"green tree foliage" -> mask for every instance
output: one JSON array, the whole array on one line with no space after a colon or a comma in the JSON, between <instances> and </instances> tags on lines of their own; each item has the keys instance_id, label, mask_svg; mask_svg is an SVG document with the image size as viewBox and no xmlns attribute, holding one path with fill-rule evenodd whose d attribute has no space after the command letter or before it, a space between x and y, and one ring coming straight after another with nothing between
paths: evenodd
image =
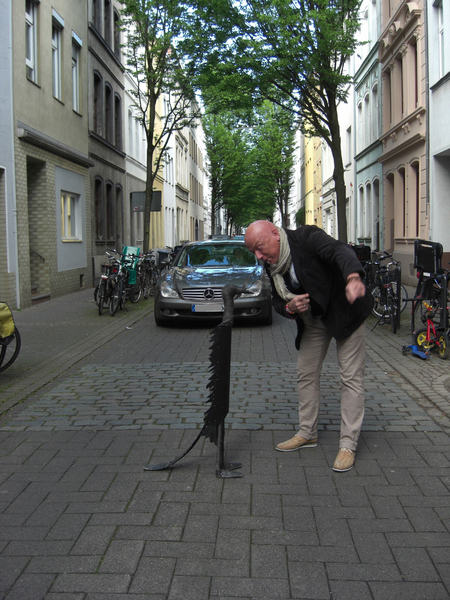
<instances>
[{"instance_id":1,"label":"green tree foliage","mask_svg":"<svg viewBox=\"0 0 450 600\"><path fill-rule=\"evenodd\" d=\"M192 78L186 66L181 66L183 56L179 42L187 28L184 6L175 0L122 0L122 28L126 33L127 40L123 47L124 54L126 58L126 70L133 77L137 87L130 90L140 114L139 118L146 132L147 144L147 169L146 196L144 218L144 240L143 248L146 253L150 245L150 227L151 203L155 180L162 166L171 137L174 132L196 124L200 113L191 82ZM164 113L159 115L161 119L157 119L158 108L162 108L161 100L163 93L166 101Z\"/></svg>"},{"instance_id":2,"label":"green tree foliage","mask_svg":"<svg viewBox=\"0 0 450 600\"><path fill-rule=\"evenodd\" d=\"M230 219L234 214L234 219L239 220L239 216L236 208L239 204L239 197L241 193L240 184L245 168L246 144L237 133L236 124L236 118L230 113L222 113L217 115L208 113L203 119L203 125L206 149L209 166L211 186L211 222L214 229L217 211L221 208L226 208Z\"/></svg>"},{"instance_id":3,"label":"green tree foliage","mask_svg":"<svg viewBox=\"0 0 450 600\"><path fill-rule=\"evenodd\" d=\"M346 200L344 173L337 108L339 103L346 101L351 78L346 71L346 64L357 48L356 33L359 27L360 0L213 0L198 0L190 14L190 36L185 41L193 58L197 76L197 82L211 106L245 107L260 103L263 97L295 113L303 132L323 138L330 147L334 161L334 177L337 200L339 238L345 241L347 233L345 208Z\"/></svg>"},{"instance_id":4,"label":"green tree foliage","mask_svg":"<svg viewBox=\"0 0 450 600\"><path fill-rule=\"evenodd\" d=\"M306 211L305 206L301 206L296 213L295 218L295 222L297 227L302 226L300 225L305 225L306 221Z\"/></svg>"},{"instance_id":5,"label":"green tree foliage","mask_svg":"<svg viewBox=\"0 0 450 600\"><path fill-rule=\"evenodd\" d=\"M292 181L292 172L294 161L293 125L285 111L267 101L259 109L251 113L223 112L216 114L207 114L203 121L211 181L212 197L212 223L218 208L225 208L229 226L242 227L257 219L272 219L276 207L280 209L285 220Z\"/></svg>"},{"instance_id":6,"label":"green tree foliage","mask_svg":"<svg viewBox=\"0 0 450 600\"><path fill-rule=\"evenodd\" d=\"M288 218L289 200L293 183L295 159L295 131L294 114L266 100L256 112L256 124L255 129L257 136L255 146L260 149L260 161L256 176L260 175L263 190L268 197L267 200L278 208L281 215L282 226L289 227Z\"/></svg>"}]
</instances>

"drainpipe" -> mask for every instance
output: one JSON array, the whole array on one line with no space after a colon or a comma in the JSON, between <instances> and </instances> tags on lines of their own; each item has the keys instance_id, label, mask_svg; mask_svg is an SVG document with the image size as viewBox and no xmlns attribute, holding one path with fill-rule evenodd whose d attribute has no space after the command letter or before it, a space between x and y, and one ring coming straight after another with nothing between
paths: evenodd
<instances>
[{"instance_id":1,"label":"drainpipe","mask_svg":"<svg viewBox=\"0 0 450 600\"><path fill-rule=\"evenodd\" d=\"M17 216L16 193L15 162L15 138L13 92L13 51L12 42L13 38L12 23L12 3L8 3L9 11L8 17L9 25L8 53L9 59L9 101L11 109L10 137L10 141L12 153L10 162L11 174L11 191L12 207L14 223L14 250L15 254L14 267L16 275L16 298L17 308L21 308L20 287L19 265L18 252L18 233ZM6 206L8 206L8 195L6 196ZM8 189L6 189L6 193L8 194Z\"/></svg>"},{"instance_id":2,"label":"drainpipe","mask_svg":"<svg viewBox=\"0 0 450 600\"><path fill-rule=\"evenodd\" d=\"M430 104L429 97L430 99L429 78L429 63L428 22L428 0L424 0L424 20L425 42L425 61L426 59L425 72L426 100L426 214L429 218L429 226L428 239L431 240L432 229L431 226L431 215L429 214L431 211L430 186L430 116L429 112Z\"/></svg>"}]
</instances>

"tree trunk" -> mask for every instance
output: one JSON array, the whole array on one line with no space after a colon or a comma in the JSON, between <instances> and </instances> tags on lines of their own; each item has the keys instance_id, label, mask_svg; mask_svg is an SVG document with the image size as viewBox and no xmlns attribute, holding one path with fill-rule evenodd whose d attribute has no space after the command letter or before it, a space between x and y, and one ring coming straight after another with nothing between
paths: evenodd
<instances>
[{"instance_id":1,"label":"tree trunk","mask_svg":"<svg viewBox=\"0 0 450 600\"><path fill-rule=\"evenodd\" d=\"M144 236L143 249L144 253L148 253L151 246L150 232L151 218L151 206L152 202L154 181L156 178L156 173L154 173L154 153L156 148L154 144L155 134L156 104L158 98L154 93L152 89L149 89L149 115L146 128L147 132L147 168L146 189L146 193L144 213Z\"/></svg>"},{"instance_id":2,"label":"tree trunk","mask_svg":"<svg viewBox=\"0 0 450 600\"><path fill-rule=\"evenodd\" d=\"M337 212L338 230L338 239L347 243L347 229L346 206L346 192L344 174L345 170L342 155L340 131L336 105L335 102L330 104L330 130L331 142L330 147L334 162L333 177L335 184Z\"/></svg>"}]
</instances>

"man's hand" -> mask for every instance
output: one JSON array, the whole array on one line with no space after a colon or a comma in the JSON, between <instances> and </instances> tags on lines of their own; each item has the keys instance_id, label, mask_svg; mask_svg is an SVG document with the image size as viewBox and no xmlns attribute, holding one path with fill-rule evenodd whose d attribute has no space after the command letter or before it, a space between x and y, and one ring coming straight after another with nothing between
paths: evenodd
<instances>
[{"instance_id":1,"label":"man's hand","mask_svg":"<svg viewBox=\"0 0 450 600\"><path fill-rule=\"evenodd\" d=\"M364 284L361 279L360 275L357 273L352 273L347 277L346 294L347 299L351 305L356 299L364 296L366 289Z\"/></svg>"},{"instance_id":2,"label":"man's hand","mask_svg":"<svg viewBox=\"0 0 450 600\"><path fill-rule=\"evenodd\" d=\"M309 296L307 293L302 295L298 295L289 301L287 305L291 313L295 313L302 314L308 311L310 303Z\"/></svg>"}]
</instances>

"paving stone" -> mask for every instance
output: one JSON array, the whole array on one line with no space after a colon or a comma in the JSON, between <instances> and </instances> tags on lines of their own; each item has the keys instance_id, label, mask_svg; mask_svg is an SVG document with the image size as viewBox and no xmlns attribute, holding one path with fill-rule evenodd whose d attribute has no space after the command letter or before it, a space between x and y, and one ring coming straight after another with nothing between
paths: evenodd
<instances>
[{"instance_id":1,"label":"paving stone","mask_svg":"<svg viewBox=\"0 0 450 600\"><path fill-rule=\"evenodd\" d=\"M129 575L121 574L98 574L62 574L58 575L52 587L52 591L69 593L78 592L92 593L95 592L107 593L111 595L119 593L124 593L128 590L131 580Z\"/></svg>"},{"instance_id":2,"label":"paving stone","mask_svg":"<svg viewBox=\"0 0 450 600\"><path fill-rule=\"evenodd\" d=\"M323 563L316 563L308 562L302 563L294 562L289 564L289 580L293 598L307 598L313 600L324 600L330 598L330 593L326 568Z\"/></svg>"},{"instance_id":3,"label":"paving stone","mask_svg":"<svg viewBox=\"0 0 450 600\"><path fill-rule=\"evenodd\" d=\"M25 573L20 576L8 592L8 598L15 600L43 600L46 598L46 594L53 582L54 576L47 574L31 574Z\"/></svg>"},{"instance_id":4,"label":"paving stone","mask_svg":"<svg viewBox=\"0 0 450 600\"><path fill-rule=\"evenodd\" d=\"M70 554L83 556L90 555L98 555L103 556L117 527L115 526L94 526L88 525L83 530L73 546Z\"/></svg>"},{"instance_id":5,"label":"paving stone","mask_svg":"<svg viewBox=\"0 0 450 600\"><path fill-rule=\"evenodd\" d=\"M450 595L440 583L433 583L407 582L399 583L395 582L391 583L385 582L369 582L369 587L373 596L374 600L385 600L388 598L394 598L397 600L426 600L430 599L437 600L448 600Z\"/></svg>"},{"instance_id":6,"label":"paving stone","mask_svg":"<svg viewBox=\"0 0 450 600\"><path fill-rule=\"evenodd\" d=\"M134 573L141 556L145 544L143 540L136 540L124 541L112 540L109 546L106 554L99 569L99 573Z\"/></svg>"},{"instance_id":7,"label":"paving stone","mask_svg":"<svg viewBox=\"0 0 450 600\"><path fill-rule=\"evenodd\" d=\"M174 572L176 560L172 558L161 558L143 557L140 561L129 590L130 594L142 593L163 594L167 595L171 584L171 580Z\"/></svg>"},{"instance_id":8,"label":"paving stone","mask_svg":"<svg viewBox=\"0 0 450 600\"><path fill-rule=\"evenodd\" d=\"M32 573L36 574L45 573L92 573L96 572L100 562L101 556L66 556L60 557L50 556L44 557L40 556L36 556L31 559L26 568L26 573Z\"/></svg>"}]
</instances>

